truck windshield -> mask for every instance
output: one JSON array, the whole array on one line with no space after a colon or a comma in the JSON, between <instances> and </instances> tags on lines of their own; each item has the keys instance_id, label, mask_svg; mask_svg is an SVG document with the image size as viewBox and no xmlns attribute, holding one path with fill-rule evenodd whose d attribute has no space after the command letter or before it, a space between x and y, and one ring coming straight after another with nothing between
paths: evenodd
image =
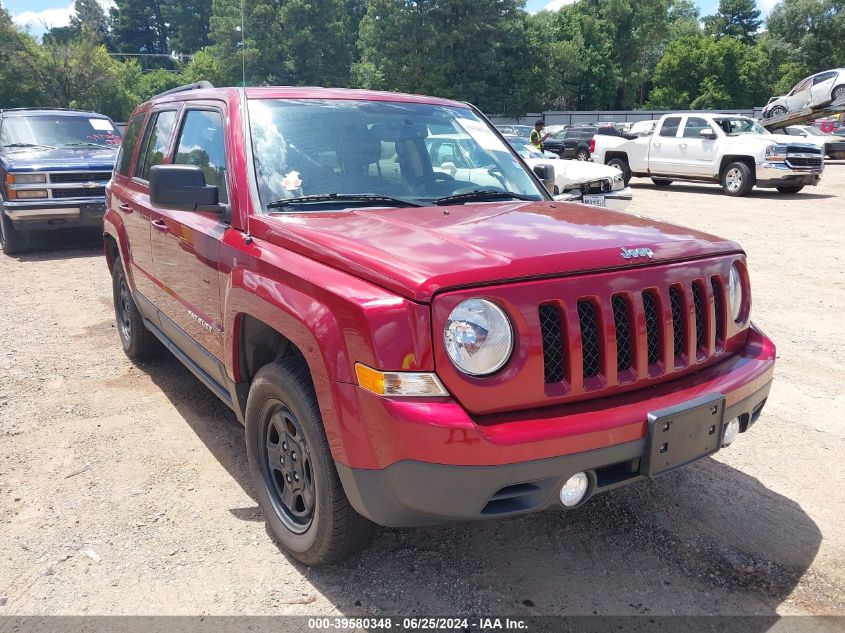
<instances>
[{"instance_id":1,"label":"truck windshield","mask_svg":"<svg viewBox=\"0 0 845 633\"><path fill-rule=\"evenodd\" d=\"M75 116L28 115L24 116L9 116L4 119L0 139L0 146L15 148L49 148L99 146L117 149L121 141L121 137L109 119L83 116Z\"/></svg>"},{"instance_id":2,"label":"truck windshield","mask_svg":"<svg viewBox=\"0 0 845 633\"><path fill-rule=\"evenodd\" d=\"M355 194L366 194L430 205L445 197L477 191L508 192L538 200L545 199L546 195L519 162L512 151L487 124L467 108L415 103L350 100L253 99L248 106L256 182L263 210L287 212L301 210L296 204L270 204L287 199L309 196L335 196L319 203L332 210L362 207L343 201Z\"/></svg>"},{"instance_id":3,"label":"truck windshield","mask_svg":"<svg viewBox=\"0 0 845 633\"><path fill-rule=\"evenodd\" d=\"M734 136L742 134L755 134L768 135L770 133L758 123L751 119L743 117L721 117L714 120L720 127L727 136Z\"/></svg>"}]
</instances>

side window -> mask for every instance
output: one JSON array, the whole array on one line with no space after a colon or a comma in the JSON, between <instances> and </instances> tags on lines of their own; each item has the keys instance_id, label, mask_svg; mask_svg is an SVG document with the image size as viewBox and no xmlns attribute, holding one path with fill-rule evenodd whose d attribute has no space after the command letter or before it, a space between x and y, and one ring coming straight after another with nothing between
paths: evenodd
<instances>
[{"instance_id":1,"label":"side window","mask_svg":"<svg viewBox=\"0 0 845 633\"><path fill-rule=\"evenodd\" d=\"M667 117L664 121L661 127L659 135L663 137L674 137L676 136L680 125L681 117Z\"/></svg>"},{"instance_id":2,"label":"side window","mask_svg":"<svg viewBox=\"0 0 845 633\"><path fill-rule=\"evenodd\" d=\"M129 170L136 145L137 145L145 115L144 112L133 117L129 122L126 128L116 162L117 168L117 172L125 176L129 176Z\"/></svg>"},{"instance_id":3,"label":"side window","mask_svg":"<svg viewBox=\"0 0 845 633\"><path fill-rule=\"evenodd\" d=\"M686 138L700 138L700 132L704 129L710 129L708 122L706 120L699 117L688 117L684 128L683 137Z\"/></svg>"},{"instance_id":4,"label":"side window","mask_svg":"<svg viewBox=\"0 0 845 633\"><path fill-rule=\"evenodd\" d=\"M815 85L825 82L834 77L838 73L832 72L825 72L827 73L822 73L818 75L814 78L813 83Z\"/></svg>"},{"instance_id":5,"label":"side window","mask_svg":"<svg viewBox=\"0 0 845 633\"><path fill-rule=\"evenodd\" d=\"M177 145L174 163L179 164L195 165L201 168L205 176L206 185L218 186L219 200L222 205L228 203L228 196L226 176L226 162L223 118L221 112L214 110L189 110L185 115Z\"/></svg>"},{"instance_id":6,"label":"side window","mask_svg":"<svg viewBox=\"0 0 845 633\"><path fill-rule=\"evenodd\" d=\"M151 115L147 126L143 148L136 165L135 175L145 181L149 179L149 173L152 166L164 163L168 144L175 120L176 111L162 111Z\"/></svg>"}]
</instances>

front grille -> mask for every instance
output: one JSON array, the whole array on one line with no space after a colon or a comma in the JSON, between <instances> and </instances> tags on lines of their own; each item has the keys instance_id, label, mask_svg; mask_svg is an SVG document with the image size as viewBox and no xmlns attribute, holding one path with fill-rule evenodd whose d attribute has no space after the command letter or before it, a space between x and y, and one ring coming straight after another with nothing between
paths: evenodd
<instances>
[{"instance_id":1,"label":"front grille","mask_svg":"<svg viewBox=\"0 0 845 633\"><path fill-rule=\"evenodd\" d=\"M614 295L612 298L612 305L614 317L617 348L617 371L621 372L631 368L633 355L632 348L632 339L630 323L628 303L623 295Z\"/></svg>"},{"instance_id":2,"label":"front grille","mask_svg":"<svg viewBox=\"0 0 845 633\"><path fill-rule=\"evenodd\" d=\"M820 157L816 158L804 157L798 157L787 155L787 159L786 161L787 165L793 168L818 168L823 166L823 159Z\"/></svg>"},{"instance_id":3,"label":"front grille","mask_svg":"<svg viewBox=\"0 0 845 633\"><path fill-rule=\"evenodd\" d=\"M717 276L712 276L711 282L714 298L715 328L715 337L717 346L724 346L725 317L723 310L724 303L722 299L723 295L722 287Z\"/></svg>"},{"instance_id":4,"label":"front grille","mask_svg":"<svg viewBox=\"0 0 845 633\"><path fill-rule=\"evenodd\" d=\"M603 180L580 184L580 190L582 194L590 194L594 195L610 193L612 189L612 179L605 179Z\"/></svg>"},{"instance_id":5,"label":"front grille","mask_svg":"<svg viewBox=\"0 0 845 633\"><path fill-rule=\"evenodd\" d=\"M817 154L821 155L821 149L814 145L799 145L791 144L787 146L787 154Z\"/></svg>"},{"instance_id":6,"label":"front grille","mask_svg":"<svg viewBox=\"0 0 845 633\"><path fill-rule=\"evenodd\" d=\"M646 323L647 349L648 365L654 365L661 359L661 344L658 312L657 308L658 302L656 293L650 290L642 293L642 297Z\"/></svg>"},{"instance_id":7,"label":"front grille","mask_svg":"<svg viewBox=\"0 0 845 633\"><path fill-rule=\"evenodd\" d=\"M50 172L49 177L50 183L67 183L90 182L95 182L108 181L111 177L111 171L98 171L94 172Z\"/></svg>"},{"instance_id":8,"label":"front grille","mask_svg":"<svg viewBox=\"0 0 845 633\"><path fill-rule=\"evenodd\" d=\"M52 198L72 198L95 197L101 197L105 196L105 187L87 188L80 188L52 189Z\"/></svg>"},{"instance_id":9,"label":"front grille","mask_svg":"<svg viewBox=\"0 0 845 633\"><path fill-rule=\"evenodd\" d=\"M580 299L577 304L583 352L583 375L585 379L597 376L600 371L600 343L598 327L598 321L595 304L590 299Z\"/></svg>"},{"instance_id":10,"label":"front grille","mask_svg":"<svg viewBox=\"0 0 845 633\"><path fill-rule=\"evenodd\" d=\"M706 336L706 327L704 307L705 298L703 295L703 289L698 281L692 283L692 294L694 303L696 343L695 344L696 352L705 349L706 343L705 334Z\"/></svg>"},{"instance_id":11,"label":"front grille","mask_svg":"<svg viewBox=\"0 0 845 633\"><path fill-rule=\"evenodd\" d=\"M539 316L543 347L544 369L544 382L548 384L557 383L563 380L564 374L563 338L560 315L555 305L541 305L539 309Z\"/></svg>"},{"instance_id":12,"label":"front grille","mask_svg":"<svg viewBox=\"0 0 845 633\"><path fill-rule=\"evenodd\" d=\"M673 332L674 358L679 359L685 351L686 332L684 314L684 305L683 298L680 291L677 286L672 286L669 291L670 302L672 314Z\"/></svg>"}]
</instances>

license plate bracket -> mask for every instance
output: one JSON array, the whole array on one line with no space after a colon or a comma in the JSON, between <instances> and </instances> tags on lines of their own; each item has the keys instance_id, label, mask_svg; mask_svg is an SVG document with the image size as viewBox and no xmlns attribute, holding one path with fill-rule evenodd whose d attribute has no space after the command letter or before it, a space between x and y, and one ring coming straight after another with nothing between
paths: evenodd
<instances>
[{"instance_id":1,"label":"license plate bracket","mask_svg":"<svg viewBox=\"0 0 845 633\"><path fill-rule=\"evenodd\" d=\"M717 452L720 448L724 425L725 397L721 394L711 394L676 406L648 413L648 433L644 458L641 467L641 473L650 478L670 471Z\"/></svg>"},{"instance_id":2,"label":"license plate bracket","mask_svg":"<svg viewBox=\"0 0 845 633\"><path fill-rule=\"evenodd\" d=\"M594 206L606 207L605 195L589 194L584 194L582 197L582 203Z\"/></svg>"}]
</instances>

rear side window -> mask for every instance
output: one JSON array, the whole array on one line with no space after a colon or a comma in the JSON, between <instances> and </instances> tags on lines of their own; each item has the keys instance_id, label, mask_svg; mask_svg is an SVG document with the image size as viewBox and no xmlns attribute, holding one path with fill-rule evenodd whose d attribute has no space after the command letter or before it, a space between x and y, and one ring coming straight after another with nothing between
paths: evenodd
<instances>
[{"instance_id":1,"label":"rear side window","mask_svg":"<svg viewBox=\"0 0 845 633\"><path fill-rule=\"evenodd\" d=\"M162 164L165 160L168 144L175 120L175 111L161 111L152 115L148 123L142 152L136 166L135 175L145 181L149 180L150 169L155 165Z\"/></svg>"},{"instance_id":2,"label":"rear side window","mask_svg":"<svg viewBox=\"0 0 845 633\"><path fill-rule=\"evenodd\" d=\"M145 115L142 113L131 118L126 129L116 162L118 173L128 177L133 154L141 132L141 128Z\"/></svg>"},{"instance_id":3,"label":"rear side window","mask_svg":"<svg viewBox=\"0 0 845 633\"><path fill-rule=\"evenodd\" d=\"M681 117L667 117L664 121L661 127L660 136L665 137L675 137L677 134L680 125Z\"/></svg>"},{"instance_id":4,"label":"rear side window","mask_svg":"<svg viewBox=\"0 0 845 633\"><path fill-rule=\"evenodd\" d=\"M212 110L189 110L185 115L178 141L174 163L196 165L204 172L206 184L218 187L219 203L228 204L228 196L226 178L226 163L223 118L220 112Z\"/></svg>"}]
</instances>

